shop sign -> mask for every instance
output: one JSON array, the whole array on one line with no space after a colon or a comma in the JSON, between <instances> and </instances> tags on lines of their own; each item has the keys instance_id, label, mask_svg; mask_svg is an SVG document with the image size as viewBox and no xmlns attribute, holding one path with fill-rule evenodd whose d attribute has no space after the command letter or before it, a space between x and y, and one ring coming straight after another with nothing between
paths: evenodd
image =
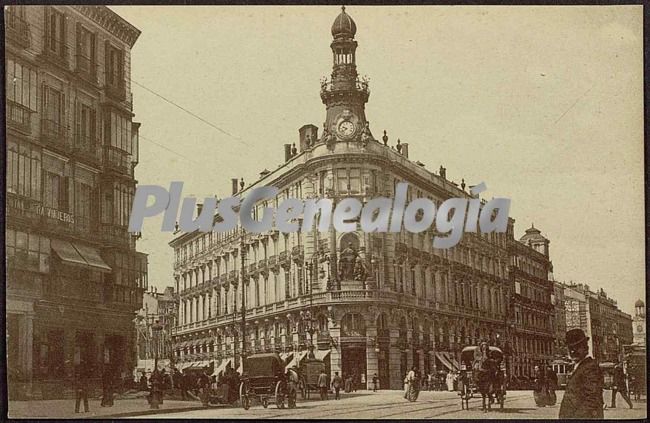
<instances>
[{"instance_id":1,"label":"shop sign","mask_svg":"<svg viewBox=\"0 0 650 423\"><path fill-rule=\"evenodd\" d=\"M8 208L11 208L34 213L41 216L61 221L65 223L74 224L74 215L70 213L64 212L51 207L45 206L33 201L23 198L19 198L11 196L8 196L7 203Z\"/></svg>"}]
</instances>

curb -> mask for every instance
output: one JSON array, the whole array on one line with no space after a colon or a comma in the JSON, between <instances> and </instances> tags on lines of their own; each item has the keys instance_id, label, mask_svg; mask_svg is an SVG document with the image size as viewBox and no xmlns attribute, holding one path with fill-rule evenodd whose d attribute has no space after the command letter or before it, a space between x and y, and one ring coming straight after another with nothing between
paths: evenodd
<instances>
[{"instance_id":1,"label":"curb","mask_svg":"<svg viewBox=\"0 0 650 423\"><path fill-rule=\"evenodd\" d=\"M137 411L120 413L100 416L97 416L97 418L121 418L130 417L151 415L158 414L177 413L185 411L194 411L201 410L219 408L223 408L216 406L205 406L201 405L199 406L177 407L173 408L169 408L149 409Z\"/></svg>"}]
</instances>

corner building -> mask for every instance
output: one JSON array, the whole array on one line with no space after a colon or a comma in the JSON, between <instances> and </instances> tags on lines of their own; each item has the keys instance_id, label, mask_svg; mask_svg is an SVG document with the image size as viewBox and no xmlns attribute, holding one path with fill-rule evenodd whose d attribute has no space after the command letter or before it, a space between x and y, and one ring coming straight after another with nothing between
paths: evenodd
<instances>
[{"instance_id":1,"label":"corner building","mask_svg":"<svg viewBox=\"0 0 650 423\"><path fill-rule=\"evenodd\" d=\"M132 99L130 89L130 51L141 32L105 6L6 6L5 10L6 126L6 234L7 278L6 293L8 384L10 398L58 398L72 393L75 366L89 366L95 376L90 385L100 386L100 377L105 366L111 367L118 377L133 368L135 357L133 317L142 304L142 294L146 288L147 257L135 249L136 238L127 232L128 218L136 184L134 173L138 160L138 122L133 122Z\"/></svg>"},{"instance_id":2,"label":"corner building","mask_svg":"<svg viewBox=\"0 0 650 423\"><path fill-rule=\"evenodd\" d=\"M361 231L346 233L313 231L284 234L274 230L261 234L248 233L238 228L226 233L180 233L169 244L175 251L175 278L180 301L179 324L174 334L174 347L179 367L213 366L216 373L228 366L239 367L241 355L274 350L294 365L314 346L316 357L324 359L331 373L355 374L364 388L376 372L382 389L401 389L407 369L414 365L424 372L457 369L460 350L483 339L504 347L510 331L510 308L506 302L512 290L509 249L514 240L513 222L510 218L507 234L464 234L461 242L452 249L432 249L433 227L421 233L365 233ZM445 169L436 175L408 158L408 144L388 148L387 137L373 138L364 109L370 93L367 81L358 79L356 64L356 25L344 9L332 24L333 69L331 79L321 82L321 98L327 110L322 135L314 124L300 127L298 147L285 144L285 163L273 172L263 171L257 181L245 187L234 181L233 194L245 197L254 187L273 186L281 190L277 198L258 204L253 214L256 219L265 207L276 207L286 198L331 198L335 205L343 198L354 197L364 203L380 196L393 198L397 182L409 182L408 200L424 196L439 205L451 197L471 198L469 193L445 178ZM245 326L242 322L242 296L245 307Z\"/></svg>"}]
</instances>

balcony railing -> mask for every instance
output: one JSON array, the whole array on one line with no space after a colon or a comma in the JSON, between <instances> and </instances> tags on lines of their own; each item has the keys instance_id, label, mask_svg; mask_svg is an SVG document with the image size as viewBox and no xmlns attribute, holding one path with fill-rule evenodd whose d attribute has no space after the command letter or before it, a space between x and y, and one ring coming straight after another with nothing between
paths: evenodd
<instances>
[{"instance_id":1,"label":"balcony railing","mask_svg":"<svg viewBox=\"0 0 650 423\"><path fill-rule=\"evenodd\" d=\"M44 139L45 139L51 144L60 148L66 148L66 128L64 124L61 120L56 120L49 118L41 118L41 133Z\"/></svg>"},{"instance_id":2,"label":"balcony railing","mask_svg":"<svg viewBox=\"0 0 650 423\"><path fill-rule=\"evenodd\" d=\"M75 135L75 142L73 150L76 156L80 158L94 162L99 162L101 158L101 150L97 148L97 142L94 136L87 135L79 133Z\"/></svg>"},{"instance_id":3,"label":"balcony railing","mask_svg":"<svg viewBox=\"0 0 650 423\"><path fill-rule=\"evenodd\" d=\"M76 72L83 78L92 83L97 84L97 64L93 58L89 58L82 54L76 54Z\"/></svg>"},{"instance_id":4,"label":"balcony railing","mask_svg":"<svg viewBox=\"0 0 650 423\"><path fill-rule=\"evenodd\" d=\"M28 48L30 45L30 37L29 24L12 9L8 9L6 15L6 39L12 41L24 48Z\"/></svg>"},{"instance_id":5,"label":"balcony railing","mask_svg":"<svg viewBox=\"0 0 650 423\"><path fill-rule=\"evenodd\" d=\"M122 226L111 224L103 223L99 225L99 233L103 240L113 243L118 244L124 244L130 240L130 234L129 234L126 226Z\"/></svg>"},{"instance_id":6,"label":"balcony railing","mask_svg":"<svg viewBox=\"0 0 650 423\"><path fill-rule=\"evenodd\" d=\"M23 132L30 133L31 131L31 116L34 112L28 108L18 103L8 100L6 103L6 110L7 124Z\"/></svg>"},{"instance_id":7,"label":"balcony railing","mask_svg":"<svg viewBox=\"0 0 650 423\"><path fill-rule=\"evenodd\" d=\"M129 153L116 147L112 146L106 146L104 153L104 163L107 169L114 170L121 173L130 173L130 166Z\"/></svg>"},{"instance_id":8,"label":"balcony railing","mask_svg":"<svg viewBox=\"0 0 650 423\"><path fill-rule=\"evenodd\" d=\"M126 92L125 85L124 81L111 81L107 78L105 88L107 95L115 100L122 101L126 100Z\"/></svg>"},{"instance_id":9,"label":"balcony railing","mask_svg":"<svg viewBox=\"0 0 650 423\"><path fill-rule=\"evenodd\" d=\"M53 38L46 36L44 40L43 56L47 59L56 64L68 70L68 46L61 40Z\"/></svg>"}]
</instances>

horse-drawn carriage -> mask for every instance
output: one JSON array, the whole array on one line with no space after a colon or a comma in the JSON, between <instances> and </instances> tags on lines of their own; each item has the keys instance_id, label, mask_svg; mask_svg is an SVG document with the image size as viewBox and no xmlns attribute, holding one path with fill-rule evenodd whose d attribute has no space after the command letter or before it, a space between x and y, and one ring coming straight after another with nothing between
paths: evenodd
<instances>
[{"instance_id":1,"label":"horse-drawn carriage","mask_svg":"<svg viewBox=\"0 0 650 423\"><path fill-rule=\"evenodd\" d=\"M469 400L473 398L475 393L479 393L483 401L482 407L484 411L491 409L491 404L496 401L502 410L504 405L506 393L505 378L505 364L503 360L503 353L501 349L496 347L488 347L487 355L487 359L481 362L477 360L477 355L479 351L479 346L470 346L463 349L461 353L460 373L458 381L458 386L462 409L469 409Z\"/></svg>"},{"instance_id":2,"label":"horse-drawn carriage","mask_svg":"<svg viewBox=\"0 0 650 423\"><path fill-rule=\"evenodd\" d=\"M278 354L273 353L254 354L245 359L244 372L239 390L239 395L241 404L244 409L249 409L253 399L258 400L265 409L271 403L275 403L277 408L284 408L286 400L288 408L295 408L296 404L296 389L290 389L288 380L284 370L284 363Z\"/></svg>"}]
</instances>

